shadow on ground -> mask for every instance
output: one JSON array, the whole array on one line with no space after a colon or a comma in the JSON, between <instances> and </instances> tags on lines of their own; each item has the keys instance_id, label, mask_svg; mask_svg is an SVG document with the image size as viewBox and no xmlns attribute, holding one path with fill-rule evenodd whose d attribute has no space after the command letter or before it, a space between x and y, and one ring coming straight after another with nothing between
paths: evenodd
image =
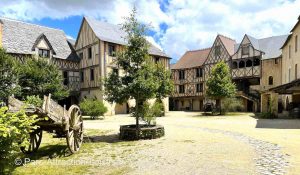
<instances>
[{"instance_id":1,"label":"shadow on ground","mask_svg":"<svg viewBox=\"0 0 300 175\"><path fill-rule=\"evenodd\" d=\"M256 128L262 128L279 129L300 129L300 120L298 119L259 119L258 117L257 121Z\"/></svg>"},{"instance_id":2,"label":"shadow on ground","mask_svg":"<svg viewBox=\"0 0 300 175\"><path fill-rule=\"evenodd\" d=\"M124 142L124 141L119 139L119 134L112 134L110 135L93 136L85 136L84 138L84 142L86 143L90 142L95 143L99 142L106 143L113 143Z\"/></svg>"}]
</instances>

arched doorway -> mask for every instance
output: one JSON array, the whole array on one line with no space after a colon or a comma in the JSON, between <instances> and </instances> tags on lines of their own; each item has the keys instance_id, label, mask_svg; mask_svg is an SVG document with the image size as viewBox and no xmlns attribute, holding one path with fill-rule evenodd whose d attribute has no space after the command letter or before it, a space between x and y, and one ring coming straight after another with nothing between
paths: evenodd
<instances>
[{"instance_id":1,"label":"arched doorway","mask_svg":"<svg viewBox=\"0 0 300 175\"><path fill-rule=\"evenodd\" d=\"M121 104L116 104L115 107L115 114L128 114L129 112L129 107L128 103L125 103Z\"/></svg>"}]
</instances>

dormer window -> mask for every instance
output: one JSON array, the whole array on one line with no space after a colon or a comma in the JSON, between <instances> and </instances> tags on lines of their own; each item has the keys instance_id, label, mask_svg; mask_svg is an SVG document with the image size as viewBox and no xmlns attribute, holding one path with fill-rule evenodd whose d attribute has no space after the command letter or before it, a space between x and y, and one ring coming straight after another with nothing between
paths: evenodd
<instances>
[{"instance_id":1,"label":"dormer window","mask_svg":"<svg viewBox=\"0 0 300 175\"><path fill-rule=\"evenodd\" d=\"M40 34L42 35L38 36L33 46L32 47L32 51L37 51L38 56L41 57L46 58L50 58L50 50L52 55L56 55L56 53L52 47L49 41L45 35L44 34Z\"/></svg>"},{"instance_id":2,"label":"dormer window","mask_svg":"<svg viewBox=\"0 0 300 175\"><path fill-rule=\"evenodd\" d=\"M116 52L115 45L113 44L109 44L108 46L109 52L109 56L115 57L116 56Z\"/></svg>"},{"instance_id":3,"label":"dormer window","mask_svg":"<svg viewBox=\"0 0 300 175\"><path fill-rule=\"evenodd\" d=\"M214 49L215 53L216 58L217 57L221 55L221 46L215 46L215 51Z\"/></svg>"},{"instance_id":4,"label":"dormer window","mask_svg":"<svg viewBox=\"0 0 300 175\"><path fill-rule=\"evenodd\" d=\"M249 55L249 46L242 46L242 55Z\"/></svg>"},{"instance_id":5,"label":"dormer window","mask_svg":"<svg viewBox=\"0 0 300 175\"><path fill-rule=\"evenodd\" d=\"M50 50L43 49L39 49L38 51L39 57L48 58L50 57Z\"/></svg>"}]
</instances>

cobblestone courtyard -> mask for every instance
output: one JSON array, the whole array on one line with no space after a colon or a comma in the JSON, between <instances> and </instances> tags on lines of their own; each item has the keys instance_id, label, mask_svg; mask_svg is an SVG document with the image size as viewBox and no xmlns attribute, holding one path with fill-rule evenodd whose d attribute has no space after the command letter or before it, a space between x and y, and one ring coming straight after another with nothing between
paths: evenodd
<instances>
[{"instance_id":1,"label":"cobblestone courtyard","mask_svg":"<svg viewBox=\"0 0 300 175\"><path fill-rule=\"evenodd\" d=\"M132 151L125 157L121 154L116 154L115 161L104 160L114 166L129 166L131 170L129 174L139 174L146 169L149 174L241 174L300 174L300 153L299 149L300 145L300 120L278 120L257 119L248 114L244 114L236 116L212 117L205 117L199 116L199 113L187 112L170 112L165 118L158 118L158 123L164 125L166 130L166 137L157 140L147 141L141 141L135 144L131 149ZM117 134L119 124L133 123L135 119L125 116L120 115L115 117L108 117L104 120L100 121L86 121L86 128L111 130L105 139L113 139L112 135ZM104 150L99 150L99 155L103 154ZM94 139L100 141L104 137ZM107 148L108 153L111 148Z\"/></svg>"},{"instance_id":2,"label":"cobblestone courtyard","mask_svg":"<svg viewBox=\"0 0 300 175\"><path fill-rule=\"evenodd\" d=\"M300 120L283 120L279 119L273 120L251 118L251 114L244 114L220 117L210 117L200 116L200 113L192 112L169 112L166 117L158 118L157 122L165 127L166 136L160 139L129 142L125 142L118 140L118 133L119 125L129 124L134 123L134 118L123 115L119 115L111 117L107 117L103 120L85 120L85 128L88 132L86 135L87 144L86 142L79 153L68 157L54 155L58 152L48 157L53 156L63 160L92 160L95 164L92 166L83 166L79 168L77 173L72 167L51 166L52 173L69 172L72 174L119 174L138 175L142 174L151 175L160 174L169 175L232 174L272 174L276 175L285 174L300 174ZM39 169L31 166L29 170L24 167L18 168L15 174L33 174L42 169L49 170L46 162L41 162ZM47 147L54 147L51 139L42 142L49 142L50 146L42 146L40 153ZM63 139L61 145L65 144ZM49 153L42 153L48 156Z\"/></svg>"}]
</instances>

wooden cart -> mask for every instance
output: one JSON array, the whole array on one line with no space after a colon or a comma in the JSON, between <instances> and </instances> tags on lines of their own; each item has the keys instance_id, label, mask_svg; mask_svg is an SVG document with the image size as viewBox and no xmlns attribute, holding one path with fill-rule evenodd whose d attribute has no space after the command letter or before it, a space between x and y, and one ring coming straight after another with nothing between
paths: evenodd
<instances>
[{"instance_id":1,"label":"wooden cart","mask_svg":"<svg viewBox=\"0 0 300 175\"><path fill-rule=\"evenodd\" d=\"M42 135L43 131L48 131L46 132L54 133L56 138L66 138L67 145L72 154L80 150L80 148L83 141L83 121L80 109L77 105L72 105L68 111L64 108L51 99L51 94L48 96L44 96L44 99L42 109L31 105L27 106L22 102L14 98L10 97L9 100L9 112L16 112L23 108L26 112L27 115L37 115L40 120L36 123L38 128L30 134L30 145L27 147L22 147L21 150L24 153L28 154L37 151L40 145L42 139Z\"/></svg>"}]
</instances>

